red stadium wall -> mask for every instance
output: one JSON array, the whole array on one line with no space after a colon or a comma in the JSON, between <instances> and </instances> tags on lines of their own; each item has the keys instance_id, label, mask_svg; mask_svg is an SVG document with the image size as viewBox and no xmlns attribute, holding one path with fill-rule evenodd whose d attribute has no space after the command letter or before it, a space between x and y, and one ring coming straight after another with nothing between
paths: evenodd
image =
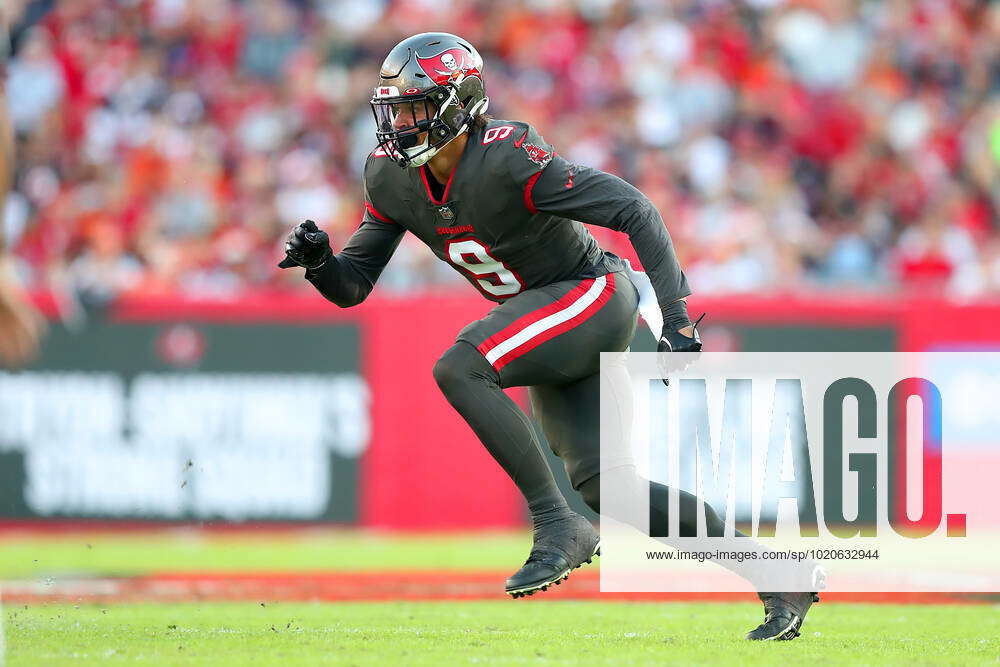
<instances>
[{"instance_id":1,"label":"red stadium wall","mask_svg":"<svg viewBox=\"0 0 1000 667\"><path fill-rule=\"evenodd\" d=\"M123 299L109 314L117 321L263 322L308 323L355 321L363 328L361 367L371 390L372 435L362 462L360 486L360 523L371 527L410 530L508 527L523 524L523 508L516 491L437 390L430 372L434 363L464 325L488 311L490 304L475 296L408 298L375 297L356 309L340 310L312 294L293 295L260 293L234 302L202 301L172 297ZM692 311L711 313L713 323L762 327L819 326L835 329L868 326L894 329L899 350L1000 348L1000 303L967 305L870 297L834 300L798 296L742 297L702 298L692 302ZM58 316L58 303L47 296L36 300L51 316Z\"/></svg>"},{"instance_id":2,"label":"red stadium wall","mask_svg":"<svg viewBox=\"0 0 1000 667\"><path fill-rule=\"evenodd\" d=\"M375 527L415 529L443 529L477 527L507 527L523 523L522 509L515 490L465 424L448 405L433 380L432 367L463 326L486 313L489 307L482 299L446 299L383 301L366 308L365 369L373 395L372 408L373 437L362 467L362 522Z\"/></svg>"}]
</instances>

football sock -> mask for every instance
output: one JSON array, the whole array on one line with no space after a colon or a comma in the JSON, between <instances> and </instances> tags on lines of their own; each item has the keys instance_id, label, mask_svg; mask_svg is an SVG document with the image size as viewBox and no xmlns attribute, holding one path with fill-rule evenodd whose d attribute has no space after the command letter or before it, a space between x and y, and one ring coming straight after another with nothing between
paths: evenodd
<instances>
[{"instance_id":1,"label":"football sock","mask_svg":"<svg viewBox=\"0 0 1000 667\"><path fill-rule=\"evenodd\" d=\"M684 550L690 550L698 543L683 542L681 538L692 538L698 535L697 496L683 490L678 490L679 498L678 535L668 534L669 504L670 487L645 479L637 474L634 466L622 466L604 472L607 487L616 491L610 501L602 504L600 499L601 475L594 476L582 484L579 490L585 501L593 510L620 522L627 523L645 534L656 537L665 544ZM757 554L741 561L734 559L709 559L751 582L758 591L791 590L809 590L815 564L812 560L794 561L773 559L764 554L767 550L763 545L737 530L734 537L724 538L724 522L709 505L704 504L706 535L717 537L714 541L701 543L697 548L704 549L711 544L711 550ZM641 525L643 516L642 503L648 503L648 525Z\"/></svg>"},{"instance_id":2,"label":"football sock","mask_svg":"<svg viewBox=\"0 0 1000 667\"><path fill-rule=\"evenodd\" d=\"M669 498L670 488L665 485L647 480L635 475L631 484L640 490L648 484L649 492L649 519L648 534L655 537L666 536L669 517ZM684 490L678 490L679 498L679 537L697 537L697 506L698 500L696 496ZM600 514L600 476L595 476L580 486L580 492L587 505L596 512ZM704 509L707 535L722 536L725 526L723 522L711 506L705 504ZM736 536L745 536L737 530ZM613 474L617 471L612 471L607 474Z\"/></svg>"}]
</instances>

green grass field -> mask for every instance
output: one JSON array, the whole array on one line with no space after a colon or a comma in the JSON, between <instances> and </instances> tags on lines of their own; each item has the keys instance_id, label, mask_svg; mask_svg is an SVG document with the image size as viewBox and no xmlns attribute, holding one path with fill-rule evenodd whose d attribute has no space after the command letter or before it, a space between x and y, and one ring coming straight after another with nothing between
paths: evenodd
<instances>
[{"instance_id":1,"label":"green grass field","mask_svg":"<svg viewBox=\"0 0 1000 667\"><path fill-rule=\"evenodd\" d=\"M530 548L530 535L525 533L435 534L401 535L331 530L291 532L217 533L180 529L139 534L117 533L88 534L84 533L24 535L0 540L0 580L73 572L103 575L143 574L153 571L308 571L329 570L346 571L448 569L503 570L520 564Z\"/></svg>"},{"instance_id":2,"label":"green grass field","mask_svg":"<svg viewBox=\"0 0 1000 667\"><path fill-rule=\"evenodd\" d=\"M83 602L39 603L6 601L3 607L7 665L139 664L168 665L598 664L758 664L879 665L1000 664L1000 609L995 605L889 605L819 604L812 609L800 640L785 643L749 644L741 636L759 621L760 607L753 603L641 603L564 600L556 590L536 599L471 601L294 603L277 600L236 602L196 601L181 603ZM510 570L522 560L530 542L526 534L396 536L330 531L220 534L173 530L133 534L0 535L0 580L41 581L48 577L134 575L161 572L368 572L384 570Z\"/></svg>"},{"instance_id":3,"label":"green grass field","mask_svg":"<svg viewBox=\"0 0 1000 667\"><path fill-rule=\"evenodd\" d=\"M57 605L7 609L8 665L74 665L85 663L164 665L299 665L602 664L715 664L760 665L790 664L943 665L996 664L1000 658L1000 616L995 609L968 606L820 605L812 612L802 637L794 642L751 644L739 639L758 609L750 604L612 604L596 602L547 602L522 604L500 601L451 603L258 604L240 603L92 606Z\"/></svg>"}]
</instances>

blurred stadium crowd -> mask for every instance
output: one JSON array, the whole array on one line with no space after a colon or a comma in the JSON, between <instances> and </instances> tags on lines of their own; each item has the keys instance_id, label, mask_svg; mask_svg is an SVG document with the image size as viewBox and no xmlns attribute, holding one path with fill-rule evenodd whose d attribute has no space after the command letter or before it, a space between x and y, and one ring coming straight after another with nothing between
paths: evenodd
<instances>
[{"instance_id":1,"label":"blurred stadium crowd","mask_svg":"<svg viewBox=\"0 0 1000 667\"><path fill-rule=\"evenodd\" d=\"M263 286L308 287L294 275L274 268L288 227L312 217L341 244L361 219L360 170L375 141L368 101L382 56L403 36L427 30L453 31L475 43L487 59L486 78L493 116L530 121L564 156L620 175L644 191L660 208L698 293L819 289L938 292L968 298L1000 291L1000 3L971 0L510 0L5 0L15 11L15 57L9 66L8 95L20 146L16 191L3 217L25 285L74 292L96 305L125 292L188 292L226 297ZM383 278L383 288L404 291L458 284L462 279L408 236ZM596 229L606 247L634 260L626 237Z\"/></svg>"}]
</instances>

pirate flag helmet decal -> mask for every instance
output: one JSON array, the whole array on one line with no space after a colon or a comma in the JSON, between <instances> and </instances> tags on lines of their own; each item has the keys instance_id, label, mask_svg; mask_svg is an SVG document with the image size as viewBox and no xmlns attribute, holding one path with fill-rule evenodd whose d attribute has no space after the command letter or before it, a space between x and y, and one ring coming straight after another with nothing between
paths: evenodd
<instances>
[{"instance_id":1,"label":"pirate flag helmet decal","mask_svg":"<svg viewBox=\"0 0 1000 667\"><path fill-rule=\"evenodd\" d=\"M425 58L417 57L417 61L423 71L438 85L444 85L452 81L462 80L466 76L475 76L482 77L479 67L470 53L460 48L450 48L439 54Z\"/></svg>"},{"instance_id":2,"label":"pirate flag helmet decal","mask_svg":"<svg viewBox=\"0 0 1000 667\"><path fill-rule=\"evenodd\" d=\"M394 47L384 60L371 102L376 124L376 134L381 149L401 166L419 167L427 162L446 144L467 130L477 116L486 112L489 101L484 89L482 56L467 41L449 33L422 33L405 39Z\"/></svg>"}]
</instances>

